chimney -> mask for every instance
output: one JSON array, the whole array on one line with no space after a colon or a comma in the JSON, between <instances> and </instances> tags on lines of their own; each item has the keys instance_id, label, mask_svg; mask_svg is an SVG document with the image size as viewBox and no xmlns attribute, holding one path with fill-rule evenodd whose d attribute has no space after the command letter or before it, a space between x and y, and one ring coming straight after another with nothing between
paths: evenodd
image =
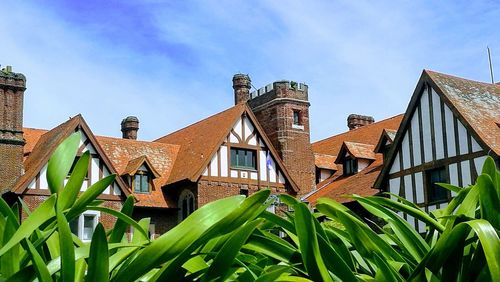
<instances>
[{"instance_id":1,"label":"chimney","mask_svg":"<svg viewBox=\"0 0 500 282\"><path fill-rule=\"evenodd\" d=\"M7 66L0 70L0 118L0 154L0 195L10 190L23 172L23 149L25 142L23 135L23 103L26 80L25 76L20 73L14 73L11 66Z\"/></svg>"},{"instance_id":2,"label":"chimney","mask_svg":"<svg viewBox=\"0 0 500 282\"><path fill-rule=\"evenodd\" d=\"M139 129L139 121L137 117L133 116L129 116L122 120L121 124L122 138L136 140L137 138L137 132Z\"/></svg>"},{"instance_id":3,"label":"chimney","mask_svg":"<svg viewBox=\"0 0 500 282\"><path fill-rule=\"evenodd\" d=\"M349 130L351 130L367 125L374 123L374 118L370 116L367 116L355 114L350 114L347 119L347 124L349 128Z\"/></svg>"},{"instance_id":4,"label":"chimney","mask_svg":"<svg viewBox=\"0 0 500 282\"><path fill-rule=\"evenodd\" d=\"M235 104L246 103L249 99L249 94L251 86L251 81L249 76L245 74L235 74L232 79L233 83L234 94L235 100Z\"/></svg>"}]
</instances>

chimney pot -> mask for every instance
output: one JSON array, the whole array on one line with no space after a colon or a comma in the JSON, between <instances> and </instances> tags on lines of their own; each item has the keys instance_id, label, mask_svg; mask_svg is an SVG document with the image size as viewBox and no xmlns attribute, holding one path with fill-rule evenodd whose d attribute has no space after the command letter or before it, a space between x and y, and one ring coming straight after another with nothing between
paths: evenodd
<instances>
[{"instance_id":1,"label":"chimney pot","mask_svg":"<svg viewBox=\"0 0 500 282\"><path fill-rule=\"evenodd\" d=\"M235 74L232 79L233 83L234 94L235 100L235 104L245 103L249 100L249 96L251 85L251 80L249 76L245 74Z\"/></svg>"},{"instance_id":2,"label":"chimney pot","mask_svg":"<svg viewBox=\"0 0 500 282\"><path fill-rule=\"evenodd\" d=\"M374 123L374 118L370 116L367 116L355 114L350 114L347 119L347 123L349 130L351 130L367 125Z\"/></svg>"},{"instance_id":3,"label":"chimney pot","mask_svg":"<svg viewBox=\"0 0 500 282\"><path fill-rule=\"evenodd\" d=\"M122 138L136 140L137 138L137 133L139 129L139 121L137 117L133 116L129 116L122 120L121 124Z\"/></svg>"}]
</instances>

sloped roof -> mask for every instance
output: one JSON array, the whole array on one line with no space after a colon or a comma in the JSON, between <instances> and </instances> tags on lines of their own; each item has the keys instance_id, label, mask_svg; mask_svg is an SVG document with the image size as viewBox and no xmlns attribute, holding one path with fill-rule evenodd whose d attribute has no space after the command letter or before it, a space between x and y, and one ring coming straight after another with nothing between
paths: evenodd
<instances>
[{"instance_id":1,"label":"sloped roof","mask_svg":"<svg viewBox=\"0 0 500 282\"><path fill-rule=\"evenodd\" d=\"M76 116L63 123L49 131L43 132L45 130L29 129L25 129L27 134L25 138L27 148L33 148L24 151L28 154L24 162L24 166L25 172L16 183L12 190L13 192L20 193L24 191L31 180L35 178L38 173L48 161L50 157L58 146L60 144L71 134L79 128L84 132L91 141L103 161L113 174L114 173L114 169L106 155L102 151L102 150L90 129L81 115L76 115ZM119 176L115 180L118 185L125 196L129 195L129 191L126 185Z\"/></svg>"},{"instance_id":2,"label":"sloped roof","mask_svg":"<svg viewBox=\"0 0 500 282\"><path fill-rule=\"evenodd\" d=\"M347 176L339 175L341 176L335 176L323 181L317 190L307 196L304 200L314 206L316 202L319 198L326 197L333 199L341 203L351 202L352 199L345 196L355 194L365 196L369 196L377 194L378 190L372 188L374 183L382 168L383 162L381 154L377 154L375 161L362 171L353 175Z\"/></svg>"},{"instance_id":3,"label":"sloped roof","mask_svg":"<svg viewBox=\"0 0 500 282\"><path fill-rule=\"evenodd\" d=\"M403 118L403 114L392 117L342 133L316 142L312 144L313 153L317 153L337 156L344 141L360 143L365 144L376 145L380 137L380 135L383 129L388 129L397 130Z\"/></svg>"},{"instance_id":4,"label":"sloped roof","mask_svg":"<svg viewBox=\"0 0 500 282\"><path fill-rule=\"evenodd\" d=\"M335 163L336 156L329 155L316 153L314 155L315 159L315 163L316 167L325 169L334 170L338 170L338 168L336 164Z\"/></svg>"},{"instance_id":5,"label":"sloped roof","mask_svg":"<svg viewBox=\"0 0 500 282\"><path fill-rule=\"evenodd\" d=\"M377 153L381 153L383 152L383 148L385 147L387 143L391 144L393 143L397 132L396 130L384 129L374 150Z\"/></svg>"},{"instance_id":6,"label":"sloped roof","mask_svg":"<svg viewBox=\"0 0 500 282\"><path fill-rule=\"evenodd\" d=\"M109 137L97 136L97 140L119 174L123 175L128 172L127 167L133 167L140 166L143 162L147 160L151 167L159 176L153 180L153 189L150 194L137 193L133 193L135 198L139 201L134 205L144 207L157 207L166 208L176 206L169 202L161 187L166 184L169 177L178 153L180 146L176 145L153 142L126 139Z\"/></svg>"},{"instance_id":7,"label":"sloped roof","mask_svg":"<svg viewBox=\"0 0 500 282\"><path fill-rule=\"evenodd\" d=\"M457 111L465 120L468 125L472 128L484 143L498 155L500 155L500 129L497 124L500 123L500 85L469 80L428 70L424 70L424 75L427 75L438 89L435 90L442 93Z\"/></svg>"},{"instance_id":8,"label":"sloped roof","mask_svg":"<svg viewBox=\"0 0 500 282\"><path fill-rule=\"evenodd\" d=\"M150 172L152 173L154 179L160 177L160 175L156 170L149 160L147 156L143 155L141 156L136 158L129 161L122 175L135 175L142 165L145 165Z\"/></svg>"},{"instance_id":9,"label":"sloped roof","mask_svg":"<svg viewBox=\"0 0 500 282\"><path fill-rule=\"evenodd\" d=\"M31 153L41 136L45 134L49 130L30 128L23 128L23 138L25 139L26 143L23 148L25 157Z\"/></svg>"},{"instance_id":10,"label":"sloped roof","mask_svg":"<svg viewBox=\"0 0 500 282\"><path fill-rule=\"evenodd\" d=\"M244 104L239 104L224 111L202 120L189 126L155 140L155 142L167 144L175 144L180 146L176 161L167 184L174 183L186 179L192 181L196 181L201 171L210 160L214 150L216 150L245 109Z\"/></svg>"},{"instance_id":11,"label":"sloped roof","mask_svg":"<svg viewBox=\"0 0 500 282\"><path fill-rule=\"evenodd\" d=\"M338 156L335 162L338 163L336 164L341 163L345 156L345 153L348 153L355 158L360 159L365 159L374 160L375 158L375 154L374 150L375 146L370 144L365 144L345 141L342 146Z\"/></svg>"}]
</instances>

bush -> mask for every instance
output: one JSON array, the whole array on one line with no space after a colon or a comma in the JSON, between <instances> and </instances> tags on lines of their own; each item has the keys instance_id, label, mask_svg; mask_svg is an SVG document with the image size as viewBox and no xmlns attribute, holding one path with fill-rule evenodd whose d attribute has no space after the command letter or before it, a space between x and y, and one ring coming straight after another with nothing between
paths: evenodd
<instances>
[{"instance_id":1,"label":"bush","mask_svg":"<svg viewBox=\"0 0 500 282\"><path fill-rule=\"evenodd\" d=\"M79 193L89 162L88 152L80 157L67 184L62 185L75 157L80 137L75 133L59 147L49 161L47 175L51 196L31 213L20 200L28 216L21 224L18 204L10 207L0 199L0 279L11 281L53 281L108 281L163 280L174 281L197 280L288 281L377 280L382 281L429 280L492 280L500 275L499 209L500 177L492 159L488 158L475 185L465 188L460 188L445 184L442 186L458 193L446 208L428 214L403 199L394 200L384 197L353 197L373 215L380 218L386 225L374 231L360 218L344 206L330 199L320 199L317 204L318 213L312 214L306 205L287 195L280 195L280 201L294 211L285 213L283 217L267 212L266 208L271 204L270 191L262 190L249 197L237 196L218 200L200 208L180 224L155 240L149 241L146 230L150 219L143 219L137 222L130 218L133 207L133 198L129 196L120 212L102 207L96 198L114 179L114 175L102 179L84 192ZM107 233L100 223L94 232L91 243L82 243L70 230L68 223L87 210L95 210L111 214L117 218L114 228ZM422 237L407 222L397 215L397 211L407 213L426 223L427 231ZM333 220L335 224L321 223L316 219L320 216ZM128 226L133 226L133 239L129 240L125 233Z\"/></svg>"}]
</instances>

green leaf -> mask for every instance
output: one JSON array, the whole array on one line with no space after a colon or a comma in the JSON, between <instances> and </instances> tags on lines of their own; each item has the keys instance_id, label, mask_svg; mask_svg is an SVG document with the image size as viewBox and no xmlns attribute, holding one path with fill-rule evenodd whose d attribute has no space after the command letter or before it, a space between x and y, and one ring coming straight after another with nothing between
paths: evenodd
<instances>
[{"instance_id":1,"label":"green leaf","mask_svg":"<svg viewBox=\"0 0 500 282\"><path fill-rule=\"evenodd\" d=\"M20 269L20 245L16 245L10 249L10 250L0 257L0 263L1 277L10 277ZM8 218L4 221L3 228L2 245L4 244L12 237L16 230L13 221L16 221L16 219L11 217L6 217Z\"/></svg>"},{"instance_id":2,"label":"green leaf","mask_svg":"<svg viewBox=\"0 0 500 282\"><path fill-rule=\"evenodd\" d=\"M58 203L60 206L61 210L65 210L73 205L77 198L82 186L84 180L87 174L90 156L90 152L86 151L82 155L77 162L69 179L65 187L59 192Z\"/></svg>"},{"instance_id":3,"label":"green leaf","mask_svg":"<svg viewBox=\"0 0 500 282\"><path fill-rule=\"evenodd\" d=\"M216 278L221 280L225 280L232 264L236 256L245 242L246 242L254 230L263 220L255 220L245 224L241 227L233 232L233 233L218 252L207 271L205 278L209 281Z\"/></svg>"},{"instance_id":4,"label":"green leaf","mask_svg":"<svg viewBox=\"0 0 500 282\"><path fill-rule=\"evenodd\" d=\"M149 230L149 221L147 225L142 226L134 220L125 214L115 210L109 208L103 207L96 207L90 206L86 208L89 210L100 211L112 215L123 222L124 222L125 226L125 230L128 225L130 225L136 230L140 232L145 240L149 240L148 233L146 230ZM111 241L110 241L110 243L116 243Z\"/></svg>"},{"instance_id":5,"label":"green leaf","mask_svg":"<svg viewBox=\"0 0 500 282\"><path fill-rule=\"evenodd\" d=\"M476 185L479 192L480 208L481 214L481 218L488 220L492 225L492 226L498 230L500 230L500 200L496 190L493 182L490 176L485 174L483 174L478 177Z\"/></svg>"},{"instance_id":6,"label":"green leaf","mask_svg":"<svg viewBox=\"0 0 500 282\"><path fill-rule=\"evenodd\" d=\"M104 228L100 222L94 231L91 242L88 263L88 271L86 281L109 281L109 263L108 246Z\"/></svg>"},{"instance_id":7,"label":"green leaf","mask_svg":"<svg viewBox=\"0 0 500 282\"><path fill-rule=\"evenodd\" d=\"M13 247L17 244L23 239L28 237L40 226L48 221L55 216L54 206L56 198L56 195L52 195L46 200L29 216L25 220L21 225L16 231L12 237L0 250L0 256L2 256Z\"/></svg>"},{"instance_id":8,"label":"green leaf","mask_svg":"<svg viewBox=\"0 0 500 282\"><path fill-rule=\"evenodd\" d=\"M40 255L34 247L30 241L25 241L27 242L28 250L31 260L34 266L35 271L39 280L43 282L47 281L48 282L52 281L50 274L45 263Z\"/></svg>"},{"instance_id":9,"label":"green leaf","mask_svg":"<svg viewBox=\"0 0 500 282\"><path fill-rule=\"evenodd\" d=\"M313 280L320 281L333 281L324 262L319 249L318 240L316 236L316 228L313 221L313 217L306 205L302 203L298 203L294 207L296 217L295 218L296 233L298 237L300 245L299 246L303 261L308 273Z\"/></svg>"},{"instance_id":10,"label":"green leaf","mask_svg":"<svg viewBox=\"0 0 500 282\"><path fill-rule=\"evenodd\" d=\"M54 194L61 190L64 185L64 181L66 178L70 170L76 156L81 136L80 138L80 133L76 132L72 134L59 145L52 155L48 162L47 171L47 180L50 191Z\"/></svg>"},{"instance_id":11,"label":"green leaf","mask_svg":"<svg viewBox=\"0 0 500 282\"><path fill-rule=\"evenodd\" d=\"M58 231L59 235L59 243L61 258L61 281L75 281L75 254L71 231L65 217L59 208L57 209L56 214Z\"/></svg>"},{"instance_id":12,"label":"green leaf","mask_svg":"<svg viewBox=\"0 0 500 282\"><path fill-rule=\"evenodd\" d=\"M124 220L120 219L120 217L118 217L112 230L110 235L109 242L110 243L116 243L120 242L124 235L129 224ZM134 205L134 197L131 195L129 195L126 200L123 204L121 211L121 214L130 217L132 216Z\"/></svg>"},{"instance_id":13,"label":"green leaf","mask_svg":"<svg viewBox=\"0 0 500 282\"><path fill-rule=\"evenodd\" d=\"M70 221L81 214L105 189L112 184L115 178L114 173L102 179L95 183L84 192L80 196L67 214L68 221Z\"/></svg>"}]
</instances>

